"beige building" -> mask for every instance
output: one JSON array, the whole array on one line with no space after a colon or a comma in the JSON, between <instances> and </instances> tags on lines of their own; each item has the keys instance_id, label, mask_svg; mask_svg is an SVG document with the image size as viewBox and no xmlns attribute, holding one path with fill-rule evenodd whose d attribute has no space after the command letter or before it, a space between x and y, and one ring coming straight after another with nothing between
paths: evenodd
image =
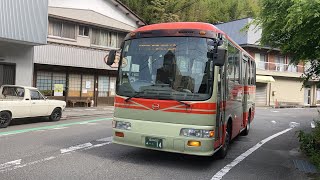
<instances>
[{"instance_id":1,"label":"beige building","mask_svg":"<svg viewBox=\"0 0 320 180\"><path fill-rule=\"evenodd\" d=\"M67 101L69 105L74 105L78 106L83 105L88 101L92 102L96 105L113 104L113 98L115 94L116 74L117 68L111 68L104 63L104 59L108 54L109 50L118 49L126 34L141 26L145 25L144 21L135 14L118 0L49 0L48 13L48 30L47 45L35 47L34 54L34 72L33 85L39 89L43 94L52 99L58 99ZM63 92L57 90L62 88Z\"/></svg>"},{"instance_id":2,"label":"beige building","mask_svg":"<svg viewBox=\"0 0 320 180\"><path fill-rule=\"evenodd\" d=\"M315 85L310 84L310 88L306 88L302 86L302 79L301 77L305 70L305 66L302 63L296 66L291 64L290 63L292 57L290 55L282 54L280 49L272 49L268 47L263 47L258 44L259 40L261 37L261 29L257 29L252 24L246 32L243 28L253 20L250 18L246 18L216 25L220 29L225 32L242 47L254 57L256 62L256 77L257 81L256 86L256 106L313 106L320 102L320 91L317 90Z\"/></svg>"}]
</instances>

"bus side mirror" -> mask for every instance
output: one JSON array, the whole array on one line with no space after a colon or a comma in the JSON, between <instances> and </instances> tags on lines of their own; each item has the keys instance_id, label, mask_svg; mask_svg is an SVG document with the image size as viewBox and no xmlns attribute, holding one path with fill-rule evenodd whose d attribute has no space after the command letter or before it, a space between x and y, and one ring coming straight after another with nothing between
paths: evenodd
<instances>
[{"instance_id":1,"label":"bus side mirror","mask_svg":"<svg viewBox=\"0 0 320 180\"><path fill-rule=\"evenodd\" d=\"M116 52L116 50L110 50L109 53L105 58L105 63L110 66L115 62Z\"/></svg>"},{"instance_id":2,"label":"bus side mirror","mask_svg":"<svg viewBox=\"0 0 320 180\"><path fill-rule=\"evenodd\" d=\"M207 55L208 58L213 60L213 65L218 66L223 66L225 64L226 50L224 49L218 49L217 53L213 52L215 51L211 52L208 52Z\"/></svg>"}]
</instances>

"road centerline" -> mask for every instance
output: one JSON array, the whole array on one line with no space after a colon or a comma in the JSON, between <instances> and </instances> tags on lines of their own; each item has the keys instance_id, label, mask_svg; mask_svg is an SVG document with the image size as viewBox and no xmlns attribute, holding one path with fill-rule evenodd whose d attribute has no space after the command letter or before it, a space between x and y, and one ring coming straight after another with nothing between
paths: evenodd
<instances>
[{"instance_id":1,"label":"road centerline","mask_svg":"<svg viewBox=\"0 0 320 180\"><path fill-rule=\"evenodd\" d=\"M10 135L19 134L29 132L41 130L46 130L51 129L64 127L69 126L81 124L86 123L92 123L101 121L112 120L112 118L99 118L101 119L96 119L84 121L75 122L69 123L61 124L46 126L39 127L33 128L24 129L11 131L4 132L0 132L0 138L1 136Z\"/></svg>"}]
</instances>

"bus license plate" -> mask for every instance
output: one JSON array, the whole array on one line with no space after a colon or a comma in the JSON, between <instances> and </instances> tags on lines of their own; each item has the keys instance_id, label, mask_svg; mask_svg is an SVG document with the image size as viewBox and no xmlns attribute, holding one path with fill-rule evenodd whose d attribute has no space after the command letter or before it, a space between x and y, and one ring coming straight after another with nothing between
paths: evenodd
<instances>
[{"instance_id":1,"label":"bus license plate","mask_svg":"<svg viewBox=\"0 0 320 180\"><path fill-rule=\"evenodd\" d=\"M145 146L148 147L162 149L163 145L162 139L150 137L146 137L145 140Z\"/></svg>"}]
</instances>

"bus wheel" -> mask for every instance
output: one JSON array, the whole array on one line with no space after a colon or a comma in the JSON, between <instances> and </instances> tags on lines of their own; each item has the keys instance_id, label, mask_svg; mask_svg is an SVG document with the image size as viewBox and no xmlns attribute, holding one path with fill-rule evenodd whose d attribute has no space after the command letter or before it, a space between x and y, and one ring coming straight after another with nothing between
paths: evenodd
<instances>
[{"instance_id":1,"label":"bus wheel","mask_svg":"<svg viewBox=\"0 0 320 180\"><path fill-rule=\"evenodd\" d=\"M225 140L224 144L221 148L217 153L217 157L220 159L226 158L225 157L227 154L228 149L230 144L231 138L231 125L232 124L228 123L225 136Z\"/></svg>"},{"instance_id":2,"label":"bus wheel","mask_svg":"<svg viewBox=\"0 0 320 180\"><path fill-rule=\"evenodd\" d=\"M248 122L246 126L245 130L242 131L241 135L246 136L249 134L250 126L251 117L251 113L249 113L248 120Z\"/></svg>"}]
</instances>

